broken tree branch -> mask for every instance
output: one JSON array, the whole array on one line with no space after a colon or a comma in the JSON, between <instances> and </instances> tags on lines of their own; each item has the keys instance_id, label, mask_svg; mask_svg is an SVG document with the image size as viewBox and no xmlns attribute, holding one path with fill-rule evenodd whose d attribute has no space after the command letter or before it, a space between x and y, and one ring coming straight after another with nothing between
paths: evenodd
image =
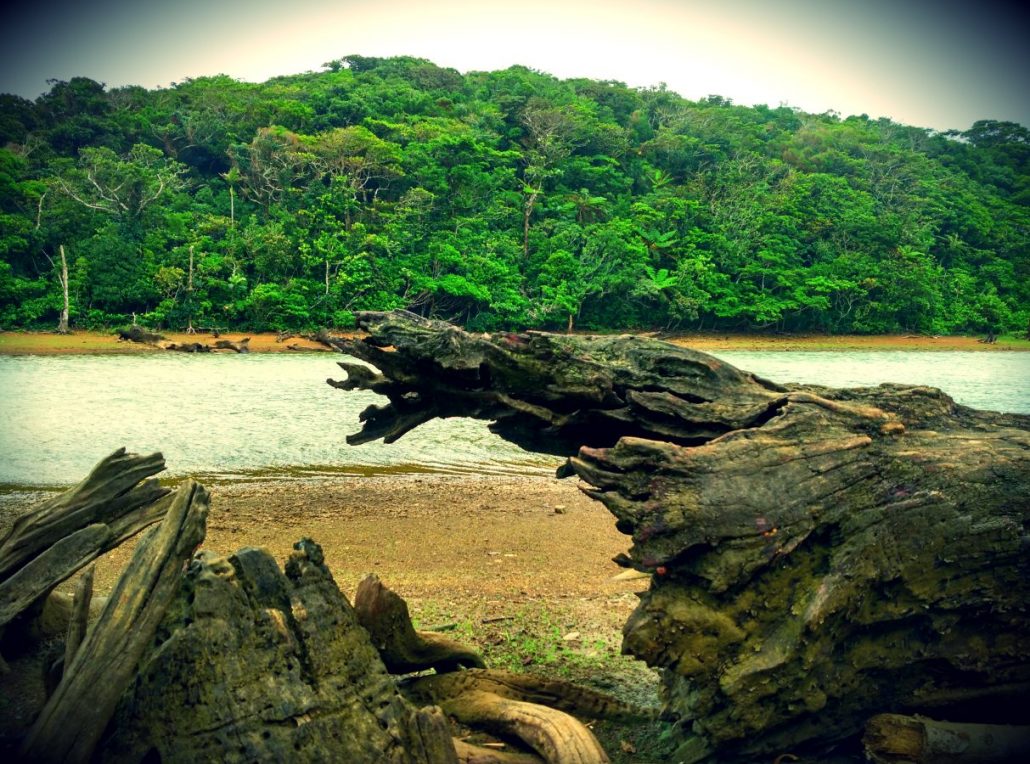
<instances>
[{"instance_id":1,"label":"broken tree branch","mask_svg":"<svg viewBox=\"0 0 1030 764\"><path fill-rule=\"evenodd\" d=\"M190 480L179 487L161 524L140 541L126 570L119 579L109 600L70 664L66 665L61 682L44 707L25 740L21 751L28 760L88 762L119 699L135 675L139 659L152 640L158 624L179 587L185 562L204 538L209 495L202 486Z\"/></svg>"},{"instance_id":2,"label":"broken tree branch","mask_svg":"<svg viewBox=\"0 0 1030 764\"><path fill-rule=\"evenodd\" d=\"M0 626L7 623L52 588L98 557L161 518L168 506L167 490L155 480L144 480L164 469L164 460L160 453L144 456L126 454L124 447L102 460L79 485L53 498L45 500L18 518L0 544Z\"/></svg>"},{"instance_id":3,"label":"broken tree branch","mask_svg":"<svg viewBox=\"0 0 1030 764\"><path fill-rule=\"evenodd\" d=\"M867 758L877 764L987 764L1030 760L1030 727L987 724L966 724L943 722L920 716L907 716L896 714L881 714L871 718L867 724L863 741Z\"/></svg>"}]
</instances>

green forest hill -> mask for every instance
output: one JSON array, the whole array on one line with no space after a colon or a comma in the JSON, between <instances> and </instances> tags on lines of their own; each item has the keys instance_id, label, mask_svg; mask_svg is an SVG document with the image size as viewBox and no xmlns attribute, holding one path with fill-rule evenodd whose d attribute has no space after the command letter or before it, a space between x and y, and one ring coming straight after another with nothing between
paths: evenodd
<instances>
[{"instance_id":1,"label":"green forest hill","mask_svg":"<svg viewBox=\"0 0 1030 764\"><path fill-rule=\"evenodd\" d=\"M1030 131L1014 122L981 121L965 132L937 132L862 116L812 115L790 107L739 106L717 96L693 103L661 87L635 90L617 82L559 79L522 67L464 75L420 59L352 56L327 64L325 70L251 84L220 76L192 79L166 89L106 88L85 77L57 83L35 101L0 94L0 328L54 328L63 308L63 250L72 326L98 328L137 319L156 328L212 327L258 330L351 326L357 310L405 308L481 330L515 328L784 330L848 333L1023 331L1030 319Z\"/></svg>"}]
</instances>

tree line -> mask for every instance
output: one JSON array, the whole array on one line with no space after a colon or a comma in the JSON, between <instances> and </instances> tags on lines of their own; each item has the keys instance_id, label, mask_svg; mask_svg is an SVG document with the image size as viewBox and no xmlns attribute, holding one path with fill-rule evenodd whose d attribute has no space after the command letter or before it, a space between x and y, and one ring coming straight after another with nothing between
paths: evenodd
<instances>
[{"instance_id":1,"label":"tree line","mask_svg":"<svg viewBox=\"0 0 1030 764\"><path fill-rule=\"evenodd\" d=\"M741 106L717 96L690 102L662 86L636 89L612 81L563 80L523 67L463 75L421 59L351 56L327 63L323 70L247 84L222 75L193 79L162 89L108 88L85 77L56 82L37 100L0 96L0 327L52 328L67 303L70 325L95 329L136 319L155 328L215 327L254 330L295 330L352 326L354 311L404 308L480 330L519 328L770 330L867 333L912 332L942 333L1022 330L1030 319L1030 131L1015 123L983 119L964 132L937 132L861 115L809 114L790 107Z\"/></svg>"}]
</instances>

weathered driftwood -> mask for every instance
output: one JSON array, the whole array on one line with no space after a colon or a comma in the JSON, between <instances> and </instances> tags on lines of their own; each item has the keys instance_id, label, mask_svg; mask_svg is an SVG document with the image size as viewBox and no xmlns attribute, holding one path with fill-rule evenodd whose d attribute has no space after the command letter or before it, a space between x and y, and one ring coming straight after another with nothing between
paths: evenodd
<instances>
[{"instance_id":1,"label":"weathered driftwood","mask_svg":"<svg viewBox=\"0 0 1030 764\"><path fill-rule=\"evenodd\" d=\"M22 747L22 754L31 761L89 761L119 699L134 677L139 659L153 639L156 629L173 597L177 594L184 563L204 537L208 500L206 490L192 481L187 481L178 490L161 524L140 541L126 570L120 578L99 618L65 667L61 681L36 720Z\"/></svg>"},{"instance_id":2,"label":"weathered driftwood","mask_svg":"<svg viewBox=\"0 0 1030 764\"><path fill-rule=\"evenodd\" d=\"M389 397L389 405L368 407L361 415L362 430L346 439L354 445L382 438L389 444L423 422L438 417L471 416L492 421L490 429L531 450L562 455L574 455L581 445L609 446L624 436L638 436L694 445L740 428L761 426L785 405L784 389L701 353L680 349L674 354L656 354L652 348L670 348L663 343L620 337L588 338L532 332L526 334L472 335L448 324L398 312L359 314L359 325L371 334L362 340L334 340L337 349L374 365L379 371L348 362L340 363L349 379L329 384L345 390L368 389Z\"/></svg>"},{"instance_id":3,"label":"weathered driftwood","mask_svg":"<svg viewBox=\"0 0 1030 764\"><path fill-rule=\"evenodd\" d=\"M334 343L337 339L329 333L327 329L321 328L315 333L303 333L299 334L291 332L280 332L276 338L276 343L282 343L295 337L299 337L322 346L318 348L305 347L294 343L286 346L289 350L298 351L331 351L336 349Z\"/></svg>"},{"instance_id":4,"label":"weathered driftwood","mask_svg":"<svg viewBox=\"0 0 1030 764\"><path fill-rule=\"evenodd\" d=\"M547 706L584 718L629 722L654 720L657 715L654 709L640 707L626 703L607 694L561 680L491 669L471 669L412 678L402 685L406 694L422 705L443 703L466 693L486 693L505 699Z\"/></svg>"},{"instance_id":5,"label":"weathered driftwood","mask_svg":"<svg viewBox=\"0 0 1030 764\"><path fill-rule=\"evenodd\" d=\"M70 666L86 634L92 598L95 567L91 565L81 576L74 593L65 642L65 650L63 658L63 666Z\"/></svg>"},{"instance_id":6,"label":"weathered driftwood","mask_svg":"<svg viewBox=\"0 0 1030 764\"><path fill-rule=\"evenodd\" d=\"M458 760L458 764L545 764L544 760L537 756L532 754L487 748L468 743L460 739L454 739L454 745Z\"/></svg>"},{"instance_id":7,"label":"weathered driftwood","mask_svg":"<svg viewBox=\"0 0 1030 764\"><path fill-rule=\"evenodd\" d=\"M317 544L307 540L298 543L283 572L265 550L243 549L227 559L201 551L188 569L184 589L170 608L154 642L143 657L134 685L122 698L100 750L101 761L139 761L149 754L163 761L300 761L457 762L450 731L439 710L415 708L402 698L352 608L334 582Z\"/></svg>"},{"instance_id":8,"label":"weathered driftwood","mask_svg":"<svg viewBox=\"0 0 1030 764\"><path fill-rule=\"evenodd\" d=\"M424 686L425 708L410 704L387 671L369 635L324 565L321 549L310 540L299 542L283 573L265 551L245 548L227 560L201 551L183 576L185 563L203 539L208 498L202 487L188 480L173 496L138 480L163 468L161 457L127 457L121 450L100 464L83 484L20 518L2 546L14 581L42 568L40 591L46 591L113 538L120 539L158 507L165 520L141 541L109 598L92 598L92 568L83 575L73 598L59 591L34 598L24 643L37 649L19 654L19 677L46 672L46 693L39 687L16 708L6 697L20 682L4 677L4 714L0 753L34 761L327 760L418 762L524 762L538 759L455 743L447 719L429 696L445 697L454 714L523 737L553 761L604 761L590 732L574 719L525 701L558 697L568 704L577 691L560 683L539 683L495 672ZM432 666L440 670L483 663L476 653L436 634L420 635L412 628L405 601L372 578L361 584L362 612L396 671ZM91 601L104 601L97 620L86 630ZM39 560L59 560L59 575L40 567ZM579 691L597 708L605 702L586 691ZM51 641L65 635L64 647Z\"/></svg>"},{"instance_id":9,"label":"weathered driftwood","mask_svg":"<svg viewBox=\"0 0 1030 764\"><path fill-rule=\"evenodd\" d=\"M895 714L880 714L869 720L863 739L866 757L877 764L985 764L1030 761L1030 727L986 724L960 724L939 721L919 716L914 717Z\"/></svg>"},{"instance_id":10,"label":"weathered driftwood","mask_svg":"<svg viewBox=\"0 0 1030 764\"><path fill-rule=\"evenodd\" d=\"M230 350L237 353L249 353L249 337L236 342L225 339L218 339L212 344L204 343L196 341L180 343L164 341L160 341L149 343L163 350L186 353L207 353L220 350Z\"/></svg>"},{"instance_id":11,"label":"weathered driftwood","mask_svg":"<svg viewBox=\"0 0 1030 764\"><path fill-rule=\"evenodd\" d=\"M190 353L207 353L212 351L212 347L204 343L196 342L188 342L182 343L166 342L160 344L161 349L177 352Z\"/></svg>"},{"instance_id":12,"label":"weathered driftwood","mask_svg":"<svg viewBox=\"0 0 1030 764\"><path fill-rule=\"evenodd\" d=\"M164 469L164 460L160 453L146 456L127 454L123 448L101 461L79 485L55 497L44 501L17 519L0 543L0 627L7 623L58 584L95 559L161 518L169 506L168 490L148 478Z\"/></svg>"},{"instance_id":13,"label":"weathered driftwood","mask_svg":"<svg viewBox=\"0 0 1030 764\"><path fill-rule=\"evenodd\" d=\"M321 353L334 352L326 348L303 346L302 346L295 343L287 345L287 350L295 352L308 352Z\"/></svg>"},{"instance_id":14,"label":"weathered driftwood","mask_svg":"<svg viewBox=\"0 0 1030 764\"><path fill-rule=\"evenodd\" d=\"M512 700L486 692L470 691L441 702L441 708L448 714L468 725L485 728L501 736L515 737L523 741L539 754L547 764L604 764L611 761L590 730L572 716L542 705Z\"/></svg>"},{"instance_id":15,"label":"weathered driftwood","mask_svg":"<svg viewBox=\"0 0 1030 764\"><path fill-rule=\"evenodd\" d=\"M213 349L218 350L231 350L239 354L249 353L249 346L250 338L248 337L236 342L230 340L220 339L213 344Z\"/></svg>"},{"instance_id":16,"label":"weathered driftwood","mask_svg":"<svg viewBox=\"0 0 1030 764\"><path fill-rule=\"evenodd\" d=\"M624 649L665 670L667 706L682 718L683 743L676 760L757 756L819 748L858 734L870 714L960 706L964 703L1013 712L1030 694L1030 623L1026 609L1030 585L1030 416L972 410L933 388L890 385L852 390L773 384L704 354L643 338L558 336L539 333L476 335L405 313L358 315L367 339L335 342L338 348L377 367L343 363L349 379L330 383L342 389L370 389L390 399L361 413L363 428L347 442L392 441L431 417L473 416L491 420L490 429L529 449L573 456L563 474L575 473L591 486L586 492L606 505L634 544L617 562L652 575L652 585L625 627Z\"/></svg>"},{"instance_id":17,"label":"weathered driftwood","mask_svg":"<svg viewBox=\"0 0 1030 764\"><path fill-rule=\"evenodd\" d=\"M418 632L413 627L406 603L401 597L383 585L378 576L371 574L362 579L355 594L354 607L360 624L367 630L385 665L390 673L401 674L433 669L444 672L465 668L483 668L486 664L477 652L458 642L433 632Z\"/></svg>"},{"instance_id":18,"label":"weathered driftwood","mask_svg":"<svg viewBox=\"0 0 1030 764\"><path fill-rule=\"evenodd\" d=\"M564 681L486 669L479 654L454 641L430 632L416 632L412 626L406 602L372 574L361 580L355 598L355 612L392 673L406 673L433 668L439 673L412 678L402 684L403 693L419 705L438 705L461 722L520 740L550 763L603 762L608 759L591 731L569 713L588 718L633 721L655 718L651 710L635 707L604 694ZM519 761L519 757L494 755L487 751L456 746L460 760L488 762Z\"/></svg>"},{"instance_id":19,"label":"weathered driftwood","mask_svg":"<svg viewBox=\"0 0 1030 764\"><path fill-rule=\"evenodd\" d=\"M163 335L156 333L150 332L137 325L133 324L132 326L117 331L120 340L127 341L156 346L157 343L165 339Z\"/></svg>"}]
</instances>

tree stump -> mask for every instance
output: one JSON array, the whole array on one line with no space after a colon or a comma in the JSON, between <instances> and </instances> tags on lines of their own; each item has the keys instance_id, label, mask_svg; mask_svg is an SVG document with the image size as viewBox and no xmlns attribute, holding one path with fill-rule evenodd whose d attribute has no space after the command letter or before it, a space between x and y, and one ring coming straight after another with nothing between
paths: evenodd
<instances>
[{"instance_id":1,"label":"tree stump","mask_svg":"<svg viewBox=\"0 0 1030 764\"><path fill-rule=\"evenodd\" d=\"M857 735L874 712L943 709L1018 717L1030 696L1030 554L1030 416L972 410L933 388L891 385L856 390L774 384L704 354L645 338L565 336L541 333L477 335L405 312L358 314L367 339L334 341L337 348L377 368L343 362L348 380L329 383L341 389L370 389L390 399L361 413L362 429L347 442L392 441L433 417L472 416L491 421L490 429L527 449L572 456L561 474L577 474L634 543L616 562L652 575L652 584L624 628L624 650L664 670L667 708L682 719L680 762L772 756L785 751L819 751Z\"/></svg>"},{"instance_id":2,"label":"tree stump","mask_svg":"<svg viewBox=\"0 0 1030 764\"><path fill-rule=\"evenodd\" d=\"M189 568L182 593L168 613L148 654L143 657L134 686L121 700L100 751L101 761L136 761L157 755L161 761L303 761L456 762L447 722L437 711L416 709L402 698L355 613L336 585L317 545L305 539L296 545L283 573L267 551L245 548L227 559L200 552Z\"/></svg>"}]
</instances>

